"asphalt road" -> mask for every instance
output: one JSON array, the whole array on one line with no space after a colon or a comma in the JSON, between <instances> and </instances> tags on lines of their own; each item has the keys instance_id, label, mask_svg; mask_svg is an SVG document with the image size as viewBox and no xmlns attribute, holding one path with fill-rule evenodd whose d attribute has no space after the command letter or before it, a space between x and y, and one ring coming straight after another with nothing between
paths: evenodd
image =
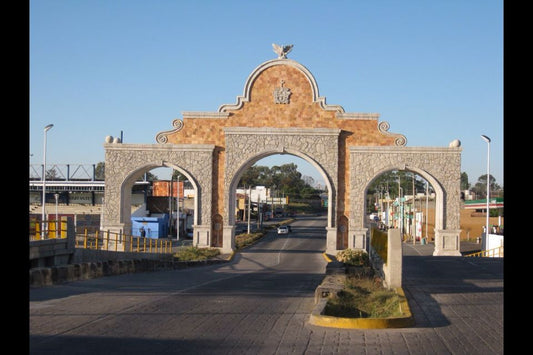
<instances>
[{"instance_id":1,"label":"asphalt road","mask_svg":"<svg viewBox=\"0 0 533 355\"><path fill-rule=\"evenodd\" d=\"M299 219L292 224L293 232L287 236L268 235L257 244L237 254L231 263L179 270L113 276L30 290L30 354L310 354L503 354L503 258L432 257L433 245L403 245L403 287L416 323L414 327L402 329L335 329L308 325L308 319L314 305L314 290L324 277L326 263L322 255L325 245L325 220Z\"/></svg>"},{"instance_id":2,"label":"asphalt road","mask_svg":"<svg viewBox=\"0 0 533 355\"><path fill-rule=\"evenodd\" d=\"M309 340L309 330L304 328L313 306L314 291L323 278L326 264L322 254L325 248L325 219L301 219L292 224L293 232L286 236L277 236L274 231L257 244L239 253L228 264L169 271L113 276L30 290L30 350L32 354L98 354L102 353L125 354L149 354L192 353L196 354L231 353L282 353L295 351L302 354Z\"/></svg>"}]
</instances>

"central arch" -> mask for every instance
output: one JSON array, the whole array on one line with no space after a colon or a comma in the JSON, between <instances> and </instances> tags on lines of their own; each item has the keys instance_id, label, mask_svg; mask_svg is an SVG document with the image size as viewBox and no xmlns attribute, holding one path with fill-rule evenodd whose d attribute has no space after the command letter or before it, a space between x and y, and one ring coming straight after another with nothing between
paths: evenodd
<instances>
[{"instance_id":1,"label":"central arch","mask_svg":"<svg viewBox=\"0 0 533 355\"><path fill-rule=\"evenodd\" d=\"M328 193L327 236L327 250L335 250L337 237L336 230L336 192L338 188L338 146L340 129L326 129L274 128L262 128L230 127L224 129L226 140L226 155L224 185L224 219L229 222L224 231L224 244L233 246L235 221L233 210L235 203L235 190L240 179L245 170L264 157L276 154L290 154L303 159L316 168L324 179Z\"/></svg>"}]
</instances>

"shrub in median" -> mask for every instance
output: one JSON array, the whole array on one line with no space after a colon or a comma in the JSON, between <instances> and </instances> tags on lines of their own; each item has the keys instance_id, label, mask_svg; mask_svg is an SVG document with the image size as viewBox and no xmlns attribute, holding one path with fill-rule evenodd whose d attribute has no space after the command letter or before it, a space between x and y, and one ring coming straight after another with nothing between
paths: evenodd
<instances>
[{"instance_id":1,"label":"shrub in median","mask_svg":"<svg viewBox=\"0 0 533 355\"><path fill-rule=\"evenodd\" d=\"M195 261L206 260L210 258L214 257L220 254L220 250L216 248L199 248L194 246L190 246L179 250L179 251L174 254L174 257L181 261Z\"/></svg>"},{"instance_id":2,"label":"shrub in median","mask_svg":"<svg viewBox=\"0 0 533 355\"><path fill-rule=\"evenodd\" d=\"M349 248L338 252L336 256L337 260L347 265L360 266L369 266L369 258L367 253L363 250L358 250Z\"/></svg>"}]
</instances>

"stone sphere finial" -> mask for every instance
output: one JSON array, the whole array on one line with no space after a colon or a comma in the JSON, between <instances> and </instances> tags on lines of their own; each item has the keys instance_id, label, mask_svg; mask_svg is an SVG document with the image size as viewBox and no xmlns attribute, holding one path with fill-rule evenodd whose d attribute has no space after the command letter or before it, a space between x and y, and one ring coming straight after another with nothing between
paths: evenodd
<instances>
[{"instance_id":1,"label":"stone sphere finial","mask_svg":"<svg viewBox=\"0 0 533 355\"><path fill-rule=\"evenodd\" d=\"M461 145L461 143L459 139L455 139L449 143L449 147L460 147Z\"/></svg>"}]
</instances>

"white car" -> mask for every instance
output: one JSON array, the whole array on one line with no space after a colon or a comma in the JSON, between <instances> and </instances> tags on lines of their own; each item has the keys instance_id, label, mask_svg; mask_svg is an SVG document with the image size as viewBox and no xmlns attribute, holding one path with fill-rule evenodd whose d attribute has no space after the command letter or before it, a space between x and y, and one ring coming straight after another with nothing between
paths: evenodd
<instances>
[{"instance_id":1,"label":"white car","mask_svg":"<svg viewBox=\"0 0 533 355\"><path fill-rule=\"evenodd\" d=\"M278 236L280 234L288 234L289 232L289 228L286 226L281 226L277 228L277 232Z\"/></svg>"}]
</instances>

